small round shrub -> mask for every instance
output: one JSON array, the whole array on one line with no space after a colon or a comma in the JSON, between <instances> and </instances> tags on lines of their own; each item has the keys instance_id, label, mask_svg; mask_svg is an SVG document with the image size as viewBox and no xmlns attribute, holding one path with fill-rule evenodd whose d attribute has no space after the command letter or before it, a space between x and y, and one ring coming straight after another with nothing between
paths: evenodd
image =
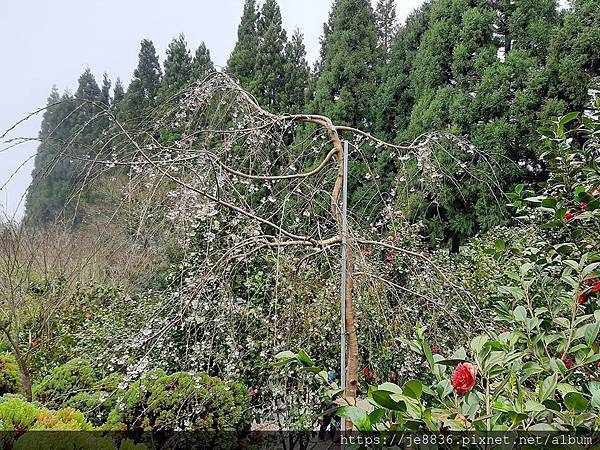
<instances>
[{"instance_id":1,"label":"small round shrub","mask_svg":"<svg viewBox=\"0 0 600 450\"><path fill-rule=\"evenodd\" d=\"M82 413L71 408L61 409L54 411L41 407L37 404L29 402L18 396L6 395L0 398L0 431L17 431L22 432L30 430L78 431L92 430L92 426L87 421Z\"/></svg>"},{"instance_id":2,"label":"small round shrub","mask_svg":"<svg viewBox=\"0 0 600 450\"><path fill-rule=\"evenodd\" d=\"M87 360L77 358L71 360L55 369L38 383L33 386L33 395L35 399L51 409L58 409L65 405L69 399L79 393L92 389L98 381L95 371Z\"/></svg>"},{"instance_id":3,"label":"small round shrub","mask_svg":"<svg viewBox=\"0 0 600 450\"><path fill-rule=\"evenodd\" d=\"M142 429L146 430L233 431L243 431L249 429L252 417L250 410L250 399L247 387L235 382L225 382L220 379L200 373L191 374L186 372L180 372L169 375L158 369L149 372L140 380L131 384L117 399L115 406L109 415L107 425L114 429L135 430Z\"/></svg>"},{"instance_id":4,"label":"small round shrub","mask_svg":"<svg viewBox=\"0 0 600 450\"><path fill-rule=\"evenodd\" d=\"M22 398L17 396L5 396L0 399L0 429L3 431L27 431L35 422L37 417L38 409L36 406Z\"/></svg>"},{"instance_id":5,"label":"small round shrub","mask_svg":"<svg viewBox=\"0 0 600 450\"><path fill-rule=\"evenodd\" d=\"M19 373L19 369L15 359L10 353L0 353L0 396L9 393L19 393L22 389L22 381Z\"/></svg>"},{"instance_id":6,"label":"small round shrub","mask_svg":"<svg viewBox=\"0 0 600 450\"><path fill-rule=\"evenodd\" d=\"M44 408L38 410L35 424L29 429L34 430L71 431L81 431L92 430L92 426L87 421L84 415L80 412L70 408L61 409L57 411L51 411Z\"/></svg>"}]
</instances>

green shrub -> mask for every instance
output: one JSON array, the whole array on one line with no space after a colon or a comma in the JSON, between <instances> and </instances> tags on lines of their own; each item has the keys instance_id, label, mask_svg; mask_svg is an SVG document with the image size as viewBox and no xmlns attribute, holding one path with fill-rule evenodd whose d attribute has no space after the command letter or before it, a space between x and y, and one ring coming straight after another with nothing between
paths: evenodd
<instances>
[{"instance_id":1,"label":"green shrub","mask_svg":"<svg viewBox=\"0 0 600 450\"><path fill-rule=\"evenodd\" d=\"M0 429L4 431L24 431L30 428L35 423L38 410L36 406L17 396L5 396L0 399Z\"/></svg>"},{"instance_id":2,"label":"green shrub","mask_svg":"<svg viewBox=\"0 0 600 450\"><path fill-rule=\"evenodd\" d=\"M82 413L71 408L60 409L60 410L54 412L44 408L38 410L35 424L30 428L32 430L72 431L78 431L91 430L92 426L87 421L85 417Z\"/></svg>"},{"instance_id":3,"label":"green shrub","mask_svg":"<svg viewBox=\"0 0 600 450\"><path fill-rule=\"evenodd\" d=\"M82 413L71 408L60 409L56 411L52 411L30 402L19 396L6 395L0 398L0 430L5 431L47 430L66 431L78 431L91 430L92 426L87 421Z\"/></svg>"},{"instance_id":4,"label":"green shrub","mask_svg":"<svg viewBox=\"0 0 600 450\"><path fill-rule=\"evenodd\" d=\"M250 400L247 388L241 384L233 382L224 382L218 378L211 377L200 373L193 374L181 372L168 375L163 370L154 370L149 372L140 380L130 385L117 399L117 403L109 415L108 426L117 429L121 428L128 430L136 429L171 430L177 429L188 430L248 430L251 422Z\"/></svg>"},{"instance_id":5,"label":"green shrub","mask_svg":"<svg viewBox=\"0 0 600 450\"><path fill-rule=\"evenodd\" d=\"M9 353L2 353L0 356L0 396L9 393L19 393L22 388L22 383L19 372L19 369L13 356Z\"/></svg>"},{"instance_id":6,"label":"green shrub","mask_svg":"<svg viewBox=\"0 0 600 450\"><path fill-rule=\"evenodd\" d=\"M123 392L117 388L123 379L122 375L115 373L101 380L94 385L91 390L83 391L75 394L64 401L63 407L71 407L85 413L91 423L96 426L100 426L106 423L110 411L115 407L117 398L118 392Z\"/></svg>"},{"instance_id":7,"label":"green shrub","mask_svg":"<svg viewBox=\"0 0 600 450\"><path fill-rule=\"evenodd\" d=\"M71 360L55 369L40 382L33 386L33 395L35 399L51 409L57 409L67 404L69 399L75 396L79 393L91 390L98 381L94 370L87 360L77 358Z\"/></svg>"}]
</instances>

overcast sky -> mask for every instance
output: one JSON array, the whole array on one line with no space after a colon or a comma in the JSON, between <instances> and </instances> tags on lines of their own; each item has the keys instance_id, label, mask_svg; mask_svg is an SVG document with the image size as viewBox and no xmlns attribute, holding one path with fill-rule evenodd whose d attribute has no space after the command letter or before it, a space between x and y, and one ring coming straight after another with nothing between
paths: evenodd
<instances>
[{"instance_id":1,"label":"overcast sky","mask_svg":"<svg viewBox=\"0 0 600 450\"><path fill-rule=\"evenodd\" d=\"M137 59L140 41L145 38L153 40L162 62L169 42L179 33L184 33L192 53L201 41L206 42L216 65L223 66L235 44L237 29L244 0L94 0L9 0L3 2L0 18L0 46L3 64L0 73L0 134L20 118L44 105L53 84L60 89L76 90L78 77L86 67L90 68L100 84L103 72L107 72L113 81L119 76L126 85L130 81ZM36 145L30 144L7 150L2 144L0 154L0 211L20 218L23 211L22 197L30 182ZM318 54L322 24L327 18L332 0L279 0L285 27L290 33L297 27L304 33L309 61L313 62ZM37 136L42 117L37 117L18 127L10 136ZM401 21L424 0L397 0L399 17ZM6 186L5 184L23 162L25 163Z\"/></svg>"}]
</instances>

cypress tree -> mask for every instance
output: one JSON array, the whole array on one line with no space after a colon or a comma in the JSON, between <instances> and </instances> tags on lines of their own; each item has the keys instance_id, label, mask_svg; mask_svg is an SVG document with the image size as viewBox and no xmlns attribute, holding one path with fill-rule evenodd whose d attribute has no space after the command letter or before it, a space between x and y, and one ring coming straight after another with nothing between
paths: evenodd
<instances>
[{"instance_id":1,"label":"cypress tree","mask_svg":"<svg viewBox=\"0 0 600 450\"><path fill-rule=\"evenodd\" d=\"M72 138L73 114L75 107L72 96L65 92L62 97L54 86L47 101L48 107L44 113L41 128L39 135L40 143L36 154L32 176L32 182L27 192L25 207L24 222L30 225L38 226L50 223L62 215L67 200L72 192L74 173L71 161L63 157L63 150L66 143Z\"/></svg>"},{"instance_id":2,"label":"cypress tree","mask_svg":"<svg viewBox=\"0 0 600 450\"><path fill-rule=\"evenodd\" d=\"M143 113L143 111L154 106L156 102L156 97L160 84L162 73L157 54L154 45L150 40L144 39L141 43L141 49L139 55L138 64L134 72L133 77L121 106L123 115L127 118L131 118Z\"/></svg>"},{"instance_id":3,"label":"cypress tree","mask_svg":"<svg viewBox=\"0 0 600 450\"><path fill-rule=\"evenodd\" d=\"M158 101L162 102L177 94L180 90L190 83L192 76L192 58L189 51L183 34L181 34L172 40L168 47L166 52L167 56L164 62L164 70L165 70L157 96Z\"/></svg>"},{"instance_id":4,"label":"cypress tree","mask_svg":"<svg viewBox=\"0 0 600 450\"><path fill-rule=\"evenodd\" d=\"M100 101L107 107L110 106L111 102L110 91L112 84L111 80L109 78L107 73L105 72L103 75L103 81L101 89Z\"/></svg>"},{"instance_id":5,"label":"cypress tree","mask_svg":"<svg viewBox=\"0 0 600 450\"><path fill-rule=\"evenodd\" d=\"M316 82L320 76L322 72L325 59L326 50L328 46L330 36L333 30L334 23L335 17L335 10L336 9L332 8L329 13L327 21L323 25L323 32L319 39L320 47L319 57L314 66L313 74L315 78L314 83L316 90Z\"/></svg>"},{"instance_id":6,"label":"cypress tree","mask_svg":"<svg viewBox=\"0 0 600 450\"><path fill-rule=\"evenodd\" d=\"M385 62L389 61L389 56L392 49L394 38L398 29L396 13L396 5L395 0L378 0L375 11L375 16L378 35L378 44L380 52L383 57Z\"/></svg>"},{"instance_id":7,"label":"cypress tree","mask_svg":"<svg viewBox=\"0 0 600 450\"><path fill-rule=\"evenodd\" d=\"M511 49L520 50L524 51L527 55L538 58L539 62L544 64L548 55L548 48L552 33L557 25L559 20L556 0L520 0L515 3L510 15L507 25L509 36L512 41Z\"/></svg>"},{"instance_id":8,"label":"cypress tree","mask_svg":"<svg viewBox=\"0 0 600 450\"><path fill-rule=\"evenodd\" d=\"M387 140L393 140L400 130L405 130L409 123L411 112L415 102L411 84L411 74L413 70L414 58L420 46L422 35L427 29L429 21L430 2L412 12L407 19L405 25L399 29L394 41L389 63L384 67L382 81L374 98L374 129Z\"/></svg>"},{"instance_id":9,"label":"cypress tree","mask_svg":"<svg viewBox=\"0 0 600 450\"><path fill-rule=\"evenodd\" d=\"M551 37L549 62L546 69L550 83L549 101L545 107L549 114L557 111L581 111L589 101L592 89L600 89L600 20L600 0L573 0L570 9L565 13L562 26L558 27Z\"/></svg>"},{"instance_id":10,"label":"cypress tree","mask_svg":"<svg viewBox=\"0 0 600 450\"><path fill-rule=\"evenodd\" d=\"M192 64L192 80L201 80L206 77L210 73L215 71L215 68L211 58L209 49L207 47L203 41L197 49L194 56Z\"/></svg>"},{"instance_id":11,"label":"cypress tree","mask_svg":"<svg viewBox=\"0 0 600 450\"><path fill-rule=\"evenodd\" d=\"M293 34L291 40L287 43L285 52L286 54L286 111L293 112L298 112L303 111L309 94L308 91L310 75L310 69L306 60L306 49L303 40L303 36L300 30L296 29Z\"/></svg>"},{"instance_id":12,"label":"cypress tree","mask_svg":"<svg viewBox=\"0 0 600 450\"><path fill-rule=\"evenodd\" d=\"M113 95L112 104L114 110L118 109L125 95L125 91L122 82L120 78L117 78L115 84L113 91Z\"/></svg>"},{"instance_id":13,"label":"cypress tree","mask_svg":"<svg viewBox=\"0 0 600 450\"><path fill-rule=\"evenodd\" d=\"M112 101L111 100L111 96L110 94L112 83L106 72L103 75L103 80L100 93L99 100L102 105L102 110L110 110ZM104 130L108 127L110 123L109 118L105 113L103 116L97 119L97 128L100 130Z\"/></svg>"},{"instance_id":14,"label":"cypress tree","mask_svg":"<svg viewBox=\"0 0 600 450\"><path fill-rule=\"evenodd\" d=\"M237 34L238 38L233 51L227 63L227 72L239 81L241 85L247 89L251 84L254 77L254 70L256 57L258 46L258 36L256 26L258 15L256 7L256 0L246 0L244 4L243 13Z\"/></svg>"},{"instance_id":15,"label":"cypress tree","mask_svg":"<svg viewBox=\"0 0 600 450\"><path fill-rule=\"evenodd\" d=\"M557 20L554 0L485 1L481 0L439 0L431 4L427 29L423 32L417 52L412 57L414 69L411 76L408 91L414 102L409 123L399 127L397 140L409 140L424 132L434 129L447 129L459 135L465 135L480 149L503 161L496 169L496 176L501 189L507 189L524 178L535 176L518 168L529 166L537 143L536 129L548 84L548 77L540 68L544 66L547 55L548 30ZM430 199L420 203L416 198L403 200L409 216L429 220L433 236L451 238L455 247L460 239L505 220L504 208L493 199L489 185L482 182L475 176L463 178L459 186L447 186L435 193L435 208L429 208ZM452 160L466 157L458 152L451 157L439 154L435 157L447 172L460 173L460 168ZM477 161L470 161L467 170L472 174L490 172Z\"/></svg>"},{"instance_id":16,"label":"cypress tree","mask_svg":"<svg viewBox=\"0 0 600 450\"><path fill-rule=\"evenodd\" d=\"M285 105L289 103L286 98L286 67L285 48L287 40L285 31L282 26L281 12L276 0L266 0L261 10L257 24L258 44L252 79L249 85L249 90L257 99L260 105L268 110L279 113Z\"/></svg>"},{"instance_id":17,"label":"cypress tree","mask_svg":"<svg viewBox=\"0 0 600 450\"><path fill-rule=\"evenodd\" d=\"M319 74L314 98L308 109L311 112L328 116L337 124L346 125L369 130L372 124L372 116L370 108L377 78L377 34L373 9L368 0L335 0L328 21L324 28L321 53L323 57L320 63ZM361 153L365 158L351 156L349 167L349 204L357 214L370 217L376 207L363 200L375 198L378 194L376 185L369 178L370 164L378 164L386 159L386 155L375 155L373 147L361 148Z\"/></svg>"},{"instance_id":18,"label":"cypress tree","mask_svg":"<svg viewBox=\"0 0 600 450\"><path fill-rule=\"evenodd\" d=\"M370 129L371 119L369 108L374 91L377 44L377 35L373 10L368 0L335 0L322 42L322 66L316 88L315 98L311 106L311 110L328 116L338 123Z\"/></svg>"},{"instance_id":19,"label":"cypress tree","mask_svg":"<svg viewBox=\"0 0 600 450\"><path fill-rule=\"evenodd\" d=\"M75 97L82 100L96 101L100 100L101 96L101 90L98 85L94 77L89 68L87 68L80 77L78 81L78 88L75 94Z\"/></svg>"},{"instance_id":20,"label":"cypress tree","mask_svg":"<svg viewBox=\"0 0 600 450\"><path fill-rule=\"evenodd\" d=\"M89 68L87 68L80 77L78 81L78 87L75 94L76 104L76 110L73 116L74 124L73 122L74 144L87 145L91 145L97 138L106 125L106 121L101 117L98 116L102 111L99 103L103 101L102 92Z\"/></svg>"}]
</instances>

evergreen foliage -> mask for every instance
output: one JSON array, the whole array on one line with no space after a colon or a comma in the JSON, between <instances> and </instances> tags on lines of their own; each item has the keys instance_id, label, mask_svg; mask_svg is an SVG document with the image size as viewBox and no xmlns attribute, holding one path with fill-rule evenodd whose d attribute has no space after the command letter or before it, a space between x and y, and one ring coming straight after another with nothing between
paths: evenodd
<instances>
[{"instance_id":1,"label":"evergreen foliage","mask_svg":"<svg viewBox=\"0 0 600 450\"><path fill-rule=\"evenodd\" d=\"M0 355L0 395L9 394L15 394L20 392L22 388L22 383L19 372L19 369L14 357L11 354L5 353Z\"/></svg>"},{"instance_id":2,"label":"evergreen foliage","mask_svg":"<svg viewBox=\"0 0 600 450\"><path fill-rule=\"evenodd\" d=\"M118 109L125 96L125 90L123 86L122 82L120 78L117 78L115 84L113 91L113 95L112 104L113 109Z\"/></svg>"},{"instance_id":3,"label":"evergreen foliage","mask_svg":"<svg viewBox=\"0 0 600 450\"><path fill-rule=\"evenodd\" d=\"M167 57L164 63L164 77L162 78L160 87L157 93L157 100L159 103L167 100L178 93L183 88L190 83L192 76L192 58L189 51L183 34L179 34L169 45L166 52Z\"/></svg>"},{"instance_id":4,"label":"evergreen foliage","mask_svg":"<svg viewBox=\"0 0 600 450\"><path fill-rule=\"evenodd\" d=\"M306 49L304 43L304 38L300 30L296 29L293 34L290 41L286 44L285 53L286 67L285 71L286 95L285 111L291 113L303 111L309 95L310 69L306 59Z\"/></svg>"},{"instance_id":5,"label":"evergreen foliage","mask_svg":"<svg viewBox=\"0 0 600 450\"><path fill-rule=\"evenodd\" d=\"M286 97L286 69L285 48L287 40L286 33L282 25L281 12L276 0L266 0L262 7L256 26L258 34L258 45L253 72L252 80L249 84L249 90L263 107L277 113L283 109L283 105L287 104Z\"/></svg>"},{"instance_id":6,"label":"evergreen foliage","mask_svg":"<svg viewBox=\"0 0 600 450\"><path fill-rule=\"evenodd\" d=\"M371 100L374 93L375 69L377 62L377 33L374 13L368 0L336 0L333 5L329 21L325 28L326 32L322 42L322 51L321 72L316 87L315 98L309 109L313 112L326 115L339 124L369 129L371 124L370 109Z\"/></svg>"},{"instance_id":7,"label":"evergreen foliage","mask_svg":"<svg viewBox=\"0 0 600 450\"><path fill-rule=\"evenodd\" d=\"M258 49L258 40L257 23L258 13L255 0L246 0L244 4L243 14L238 29L236 45L227 63L227 71L230 75L238 80L242 86L246 87L250 86L254 76L254 71L256 56Z\"/></svg>"},{"instance_id":8,"label":"evergreen foliage","mask_svg":"<svg viewBox=\"0 0 600 450\"><path fill-rule=\"evenodd\" d=\"M106 71L103 75L103 81L101 89L100 102L104 104L107 107L109 107L111 103L111 99L110 92L112 84L112 83Z\"/></svg>"},{"instance_id":9,"label":"evergreen foliage","mask_svg":"<svg viewBox=\"0 0 600 450\"><path fill-rule=\"evenodd\" d=\"M150 40L144 39L141 43L141 49L139 54L138 65L134 71L133 78L128 88L124 99L122 103L122 112L125 118L138 117L146 110L155 106L157 93L161 83L162 72L156 51L154 45Z\"/></svg>"},{"instance_id":10,"label":"evergreen foliage","mask_svg":"<svg viewBox=\"0 0 600 450\"><path fill-rule=\"evenodd\" d=\"M311 112L330 116L335 123L358 127L391 141L407 142L430 130L447 130L469 140L491 157L502 190L522 180L537 181L545 175L534 159L541 150L535 129L541 123L568 110L583 110L589 103L590 89L599 87L599 0L574 0L566 11L559 12L556 0L429 0L409 16L404 26L397 28L395 1L378 0L374 11L368 0L335 0L322 31L320 56L312 72L308 66L302 34L297 29L288 40L283 26L281 12L276 0L266 0L259 11L255 0L246 0L235 46L225 69L267 109L273 112ZM168 46L164 80L153 43L143 39L138 64L126 94L120 80L116 79L111 100L111 82L106 74L100 88L88 68L81 77L74 97L53 91L46 114L40 135L42 141L36 159L33 184L26 198L26 219L31 223L49 223L62 213L73 219L73 212L63 208L81 177L79 163L62 158L66 152L80 154L100 136L106 121L84 126L98 111L93 102L108 104L121 120L138 118L194 80L200 79L215 70L207 46L202 42L192 58L181 34ZM442 192L397 198L397 204L411 220L426 220L432 239L459 239L507 220L502 202L490 197L489 186L473 180ZM350 163L350 199L353 210L363 213L366 200L375 194L362 179L374 174L384 194L392 192L399 167L385 150L361 147ZM467 156L452 148L449 154L436 156L436 164L452 165L452 153L465 163ZM472 173L490 168L485 161L470 161L465 169ZM178 135L177 131L160 133L162 142L172 142ZM82 133L66 147L74 131L86 126ZM80 192L84 201L93 201L92 192Z\"/></svg>"},{"instance_id":11,"label":"evergreen foliage","mask_svg":"<svg viewBox=\"0 0 600 450\"><path fill-rule=\"evenodd\" d=\"M378 35L378 44L381 52L384 56L384 61L388 63L388 57L393 45L394 38L398 29L396 14L396 0L378 0L375 11L375 16Z\"/></svg>"},{"instance_id":12,"label":"evergreen foliage","mask_svg":"<svg viewBox=\"0 0 600 450\"><path fill-rule=\"evenodd\" d=\"M157 368L146 373L140 381L132 382L126 391L119 394L119 401L108 417L108 425L117 429L133 430L138 429L208 431L235 431L242 432L250 427L251 415L249 410L250 398L247 389L241 383L229 382L225 383L219 379L200 373L179 372L169 375Z\"/></svg>"},{"instance_id":13,"label":"evergreen foliage","mask_svg":"<svg viewBox=\"0 0 600 450\"><path fill-rule=\"evenodd\" d=\"M71 139L71 132L74 120L73 113L75 108L70 94L65 93L61 96L56 88L53 88L47 102L48 106L44 114L39 138L41 142L36 154L32 176L33 180L26 197L25 222L34 225L41 225L51 223L63 211L66 201L70 195L75 174L72 165L62 157L64 144Z\"/></svg>"},{"instance_id":14,"label":"evergreen foliage","mask_svg":"<svg viewBox=\"0 0 600 450\"><path fill-rule=\"evenodd\" d=\"M422 35L426 31L429 20L430 5L428 3L411 13L404 26L400 28L394 40L390 56L390 62L385 66L381 83L374 98L373 113L374 129L388 140L393 140L400 130L406 129L415 100L411 84L411 74L414 68L414 57L419 48Z\"/></svg>"},{"instance_id":15,"label":"evergreen foliage","mask_svg":"<svg viewBox=\"0 0 600 450\"><path fill-rule=\"evenodd\" d=\"M203 41L199 46L195 53L192 63L192 80L201 80L206 77L210 73L215 71L215 67L211 58L209 49L206 46Z\"/></svg>"}]
</instances>

